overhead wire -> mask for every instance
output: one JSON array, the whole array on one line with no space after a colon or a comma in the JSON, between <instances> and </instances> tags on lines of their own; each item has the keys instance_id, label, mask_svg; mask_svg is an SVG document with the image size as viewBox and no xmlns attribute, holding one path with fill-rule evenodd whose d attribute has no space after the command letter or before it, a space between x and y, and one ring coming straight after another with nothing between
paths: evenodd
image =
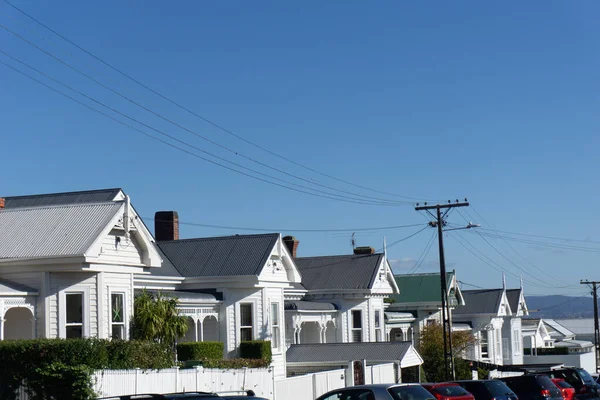
<instances>
[{"instance_id":1,"label":"overhead wire","mask_svg":"<svg viewBox=\"0 0 600 400\"><path fill-rule=\"evenodd\" d=\"M407 275L413 274L417 272L423 263L429 253L434 241L434 239L436 236L436 232L434 231L425 246L421 254L415 263L415 264L407 273Z\"/></svg>"},{"instance_id":2,"label":"overhead wire","mask_svg":"<svg viewBox=\"0 0 600 400\"><path fill-rule=\"evenodd\" d=\"M393 204L372 202L324 191L288 181L250 168L211 153L145 123L122 112L70 86L0 49L0 53L14 60L47 78L101 106L119 115L188 147L206 154L219 160L255 174L294 186L302 188L307 190L302 190L273 182L266 179L259 178L234 168L228 167L222 164L206 158L199 156L199 158L237 173L268 183L281 187L303 193L319 197L351 203L367 205L395 206ZM5 63L3 64L39 83L41 82ZM48 85L43 85L59 93L64 94ZM308 190L315 192L315 193L305 191ZM107 116L107 114L102 113L102 115ZM152 137L145 133L147 137ZM72 97L66 96L72 100ZM126 126L131 128L130 124ZM139 132L141 130L135 129Z\"/></svg>"},{"instance_id":3,"label":"overhead wire","mask_svg":"<svg viewBox=\"0 0 600 400\"><path fill-rule=\"evenodd\" d=\"M337 181L365 190L399 198L414 200L424 200L421 198L399 195L374 189L332 176L292 160L255 143L196 113L146 85L72 41L8 1L4 0L7 4L57 36L91 57L118 73L154 94L183 110L199 118L220 130L272 155L310 171ZM309 180L259 161L240 153L203 136L159 114L98 81L94 78L80 71L76 68L13 31L0 23L1 27L27 43L41 51L117 95L160 118L225 150L267 168L273 169L281 173L312 184L349 194L375 200L394 202L401 204L412 204L414 201L405 201L385 199L347 191L318 183L313 179Z\"/></svg>"}]
</instances>

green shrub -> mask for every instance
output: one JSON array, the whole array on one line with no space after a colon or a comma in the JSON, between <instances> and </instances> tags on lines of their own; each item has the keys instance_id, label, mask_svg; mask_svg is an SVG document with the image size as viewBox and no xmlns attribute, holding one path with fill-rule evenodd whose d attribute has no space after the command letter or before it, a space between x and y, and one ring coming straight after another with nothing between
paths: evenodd
<instances>
[{"instance_id":1,"label":"green shrub","mask_svg":"<svg viewBox=\"0 0 600 400\"><path fill-rule=\"evenodd\" d=\"M271 345L271 341L260 341L247 341L241 342L240 347L240 354L241 358L248 359L261 359L270 364L272 360Z\"/></svg>"},{"instance_id":2,"label":"green shrub","mask_svg":"<svg viewBox=\"0 0 600 400\"><path fill-rule=\"evenodd\" d=\"M26 380L27 389L31 400L56 400L64 398L82 400L91 400L97 398L94 392L91 378L93 370L83 365L71 366L56 362L36 369L36 373Z\"/></svg>"},{"instance_id":3,"label":"green shrub","mask_svg":"<svg viewBox=\"0 0 600 400\"><path fill-rule=\"evenodd\" d=\"M204 368L225 369L240 369L245 367L250 368L267 368L270 364L270 360L268 361L264 359L259 359L237 358L239 359L215 360L205 360L200 363Z\"/></svg>"},{"instance_id":4,"label":"green shrub","mask_svg":"<svg viewBox=\"0 0 600 400\"><path fill-rule=\"evenodd\" d=\"M224 343L220 342L208 342L193 342L179 343L177 346L177 353L179 362L180 361L213 359L218 360L223 359Z\"/></svg>"},{"instance_id":5,"label":"green shrub","mask_svg":"<svg viewBox=\"0 0 600 400\"><path fill-rule=\"evenodd\" d=\"M109 369L131 369L135 368L148 369L170 368L173 364L173 352L166 346L150 342L126 341L111 341L99 339L38 339L34 340L0 341L0 400L15 400L16 392L23 382L28 382L39 389L47 382L50 386L53 377L60 376L59 372L64 365L70 368L86 368L90 370ZM72 379L78 379L84 375L82 371L76 369L65 372L65 380ZM71 383L65 381L64 385L71 387ZM80 397L71 397L76 400Z\"/></svg>"}]
</instances>

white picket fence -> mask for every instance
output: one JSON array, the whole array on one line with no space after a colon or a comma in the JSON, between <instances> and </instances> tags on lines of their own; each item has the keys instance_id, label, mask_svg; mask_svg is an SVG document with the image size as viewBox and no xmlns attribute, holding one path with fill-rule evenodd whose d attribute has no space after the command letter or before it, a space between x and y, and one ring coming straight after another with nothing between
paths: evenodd
<instances>
[{"instance_id":1,"label":"white picket fence","mask_svg":"<svg viewBox=\"0 0 600 400\"><path fill-rule=\"evenodd\" d=\"M278 400L313 400L322 394L335 389L346 387L346 369L335 370L316 373L281 379L275 381L275 398Z\"/></svg>"},{"instance_id":2,"label":"white picket fence","mask_svg":"<svg viewBox=\"0 0 600 400\"><path fill-rule=\"evenodd\" d=\"M191 369L181 369L177 368L158 370L107 370L97 371L94 376L95 380L94 390L101 396L110 396L128 394L153 393L167 393L187 391L222 392L253 390L257 396L274 399L273 388L273 370L260 368L254 369L248 368L232 370L210 369L199 367Z\"/></svg>"},{"instance_id":3,"label":"white picket fence","mask_svg":"<svg viewBox=\"0 0 600 400\"><path fill-rule=\"evenodd\" d=\"M384 364L369 366L366 367L364 376L365 378L365 384L390 383L394 383L397 381L396 376L395 367L393 363L387 363L389 364Z\"/></svg>"}]
</instances>

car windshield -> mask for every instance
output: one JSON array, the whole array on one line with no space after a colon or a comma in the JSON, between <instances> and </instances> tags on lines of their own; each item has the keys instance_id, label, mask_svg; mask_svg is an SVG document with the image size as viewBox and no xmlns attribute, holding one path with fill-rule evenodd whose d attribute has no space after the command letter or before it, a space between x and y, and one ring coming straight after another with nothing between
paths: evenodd
<instances>
[{"instance_id":1,"label":"car windshield","mask_svg":"<svg viewBox=\"0 0 600 400\"><path fill-rule=\"evenodd\" d=\"M387 389L394 400L424 400L428 399L435 400L429 392L420 385L409 385L405 386L393 386Z\"/></svg>"},{"instance_id":2,"label":"car windshield","mask_svg":"<svg viewBox=\"0 0 600 400\"><path fill-rule=\"evenodd\" d=\"M493 397L511 395L515 395L513 391L504 383L500 381L486 381L484 384L492 396Z\"/></svg>"},{"instance_id":3,"label":"car windshield","mask_svg":"<svg viewBox=\"0 0 600 400\"><path fill-rule=\"evenodd\" d=\"M557 381L556 383L559 387L564 388L572 388L572 386L565 381Z\"/></svg>"},{"instance_id":4,"label":"car windshield","mask_svg":"<svg viewBox=\"0 0 600 400\"><path fill-rule=\"evenodd\" d=\"M441 386L433 389L432 391L445 397L449 397L464 396L469 395L469 392L459 386L450 385L452 386Z\"/></svg>"},{"instance_id":5,"label":"car windshield","mask_svg":"<svg viewBox=\"0 0 600 400\"><path fill-rule=\"evenodd\" d=\"M562 398L562 394L561 393L554 383L553 383L549 377L544 375L539 375L541 376L536 376L536 381L541 388L544 389L548 390L550 393L551 397L558 397Z\"/></svg>"},{"instance_id":6,"label":"car windshield","mask_svg":"<svg viewBox=\"0 0 600 400\"><path fill-rule=\"evenodd\" d=\"M583 381L587 383L591 383L594 381L590 374L585 370L583 369L579 369L578 372Z\"/></svg>"}]
</instances>

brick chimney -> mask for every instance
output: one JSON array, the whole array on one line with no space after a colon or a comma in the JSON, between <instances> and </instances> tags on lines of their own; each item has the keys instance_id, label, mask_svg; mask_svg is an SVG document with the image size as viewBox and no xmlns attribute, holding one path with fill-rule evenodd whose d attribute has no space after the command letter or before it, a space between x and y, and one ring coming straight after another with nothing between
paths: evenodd
<instances>
[{"instance_id":1,"label":"brick chimney","mask_svg":"<svg viewBox=\"0 0 600 400\"><path fill-rule=\"evenodd\" d=\"M354 248L354 254L357 255L375 254L375 250L373 247L365 246L361 246L363 247L358 247Z\"/></svg>"},{"instance_id":2,"label":"brick chimney","mask_svg":"<svg viewBox=\"0 0 600 400\"><path fill-rule=\"evenodd\" d=\"M179 238L179 224L178 213L175 211L159 211L155 213L155 238L157 242L161 241L178 240Z\"/></svg>"},{"instance_id":3,"label":"brick chimney","mask_svg":"<svg viewBox=\"0 0 600 400\"><path fill-rule=\"evenodd\" d=\"M299 243L299 241L293 236L286 236L282 239L288 250L291 254L293 258L297 258L297 250Z\"/></svg>"},{"instance_id":4,"label":"brick chimney","mask_svg":"<svg viewBox=\"0 0 600 400\"><path fill-rule=\"evenodd\" d=\"M5 200L4 198L0 198L0 209L6 208L5 207Z\"/></svg>"}]
</instances>

